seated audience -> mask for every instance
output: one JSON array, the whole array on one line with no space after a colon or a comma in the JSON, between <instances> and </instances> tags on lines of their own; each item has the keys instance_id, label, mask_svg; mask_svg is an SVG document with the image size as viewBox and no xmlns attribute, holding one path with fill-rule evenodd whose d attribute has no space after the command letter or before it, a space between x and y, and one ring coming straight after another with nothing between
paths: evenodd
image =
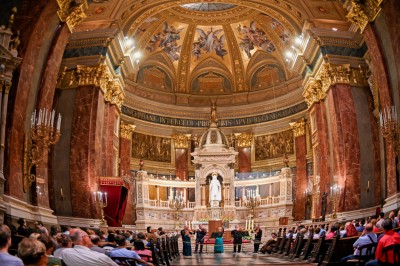
<instances>
[{"instance_id":1,"label":"seated audience","mask_svg":"<svg viewBox=\"0 0 400 266\"><path fill-rule=\"evenodd\" d=\"M143 242L145 246L148 246L148 242L145 238L145 237L144 233L140 232L137 234L138 241L139 240Z\"/></svg>"},{"instance_id":2,"label":"seated audience","mask_svg":"<svg viewBox=\"0 0 400 266\"><path fill-rule=\"evenodd\" d=\"M356 228L357 232L363 232L365 227L364 224L365 224L365 220L366 219L362 218L359 223L359 226Z\"/></svg>"},{"instance_id":3,"label":"seated audience","mask_svg":"<svg viewBox=\"0 0 400 266\"><path fill-rule=\"evenodd\" d=\"M19 218L17 221L17 222L19 225L18 230L17 228L17 233L18 235L27 237L28 235L28 231L27 227L26 222L23 218Z\"/></svg>"},{"instance_id":4,"label":"seated audience","mask_svg":"<svg viewBox=\"0 0 400 266\"><path fill-rule=\"evenodd\" d=\"M376 226L380 229L382 229L381 226L381 225L384 220L384 213L382 212L380 212L377 223L376 222Z\"/></svg>"},{"instance_id":5,"label":"seated audience","mask_svg":"<svg viewBox=\"0 0 400 266\"><path fill-rule=\"evenodd\" d=\"M321 223L320 228L319 236L322 236L326 234L325 225L326 224L322 224Z\"/></svg>"},{"instance_id":6,"label":"seated audience","mask_svg":"<svg viewBox=\"0 0 400 266\"><path fill-rule=\"evenodd\" d=\"M315 228L314 232L313 239L319 239L320 235L320 228L318 227L316 228Z\"/></svg>"},{"instance_id":7,"label":"seated audience","mask_svg":"<svg viewBox=\"0 0 400 266\"><path fill-rule=\"evenodd\" d=\"M47 266L52 266L61 265L63 264L61 259L53 256L52 254L56 248L56 244L54 240L47 235L43 234L42 233L38 239L38 240L44 244L46 249L46 254L48 258L48 261Z\"/></svg>"},{"instance_id":8,"label":"seated audience","mask_svg":"<svg viewBox=\"0 0 400 266\"><path fill-rule=\"evenodd\" d=\"M337 230L337 229L334 225L332 226L331 227L329 231L326 235L325 239L328 239L326 240L334 238L335 234L335 233Z\"/></svg>"},{"instance_id":9,"label":"seated audience","mask_svg":"<svg viewBox=\"0 0 400 266\"><path fill-rule=\"evenodd\" d=\"M394 219L395 223L396 226L393 228L400 227L400 208L397 213L397 215Z\"/></svg>"},{"instance_id":10,"label":"seated audience","mask_svg":"<svg viewBox=\"0 0 400 266\"><path fill-rule=\"evenodd\" d=\"M117 247L116 240L116 234L114 233L109 233L108 237L107 238L107 243L103 246L103 250L104 249L109 252L110 251Z\"/></svg>"},{"instance_id":11,"label":"seated audience","mask_svg":"<svg viewBox=\"0 0 400 266\"><path fill-rule=\"evenodd\" d=\"M354 249L355 249L354 254L342 258L342 261L346 261L352 259L358 258L363 259L369 259L369 258L364 256L366 256L366 250L363 250L361 255L359 248L366 245L373 243L377 243L377 237L375 233L373 233L373 227L372 223L370 223L366 225L364 230L361 235L353 245Z\"/></svg>"},{"instance_id":12,"label":"seated audience","mask_svg":"<svg viewBox=\"0 0 400 266\"><path fill-rule=\"evenodd\" d=\"M70 231L70 235L75 247L67 249L62 252L62 258L65 263L69 266L80 265L90 266L103 265L110 265L114 266L118 265L107 256L98 252L90 250L90 247L93 245L87 233L80 229L74 229Z\"/></svg>"},{"instance_id":13,"label":"seated audience","mask_svg":"<svg viewBox=\"0 0 400 266\"><path fill-rule=\"evenodd\" d=\"M381 231L378 227L376 227L377 220L375 219L371 219L370 223L373 225L373 233L375 233L375 234Z\"/></svg>"},{"instance_id":14,"label":"seated audience","mask_svg":"<svg viewBox=\"0 0 400 266\"><path fill-rule=\"evenodd\" d=\"M13 256L8 253L8 250L11 245L11 232L10 228L6 225L1 225L0 228L0 265L21 266L23 266L23 263L20 258Z\"/></svg>"},{"instance_id":15,"label":"seated audience","mask_svg":"<svg viewBox=\"0 0 400 266\"><path fill-rule=\"evenodd\" d=\"M112 250L109 255L111 258L116 257L125 258L129 258L133 259L137 262L139 262L135 264L140 266L145 265L153 265L152 263L142 260L138 253L134 251L126 249L126 240L124 236L120 235L119 234L116 238L116 242L118 246L118 247Z\"/></svg>"},{"instance_id":16,"label":"seated audience","mask_svg":"<svg viewBox=\"0 0 400 266\"><path fill-rule=\"evenodd\" d=\"M67 249L72 247L72 241L69 235L63 234L61 234L56 237L56 240L59 246L54 252L54 256L61 259L62 257L62 252Z\"/></svg>"},{"instance_id":17,"label":"seated audience","mask_svg":"<svg viewBox=\"0 0 400 266\"><path fill-rule=\"evenodd\" d=\"M345 237L349 237L358 236L358 233L353 223L348 223L346 227L345 228L346 232L344 236Z\"/></svg>"},{"instance_id":18,"label":"seated audience","mask_svg":"<svg viewBox=\"0 0 400 266\"><path fill-rule=\"evenodd\" d=\"M94 251L104 254L108 255L109 254L109 250L107 250L103 248L98 246L98 245L100 241L100 237L96 235L90 235L90 239L91 239L93 245L90 249L93 251Z\"/></svg>"},{"instance_id":19,"label":"seated audience","mask_svg":"<svg viewBox=\"0 0 400 266\"><path fill-rule=\"evenodd\" d=\"M266 253L271 254L273 250L276 246L277 238L277 234L275 233L271 233L271 239L268 240L266 244L262 247L260 251L264 254Z\"/></svg>"},{"instance_id":20,"label":"seated audience","mask_svg":"<svg viewBox=\"0 0 400 266\"><path fill-rule=\"evenodd\" d=\"M23 262L25 266L46 266L48 261L48 258L46 254L46 249L44 244L38 240L33 238L25 238L19 243L18 250L18 255L21 259Z\"/></svg>"},{"instance_id":21,"label":"seated audience","mask_svg":"<svg viewBox=\"0 0 400 266\"><path fill-rule=\"evenodd\" d=\"M141 241L134 241L134 249L139 256L145 255L146 257L143 257L143 260L148 261L152 261L152 257L151 259L152 254L151 250L147 249L145 249L144 243ZM147 257L148 256L150 257L150 259Z\"/></svg>"},{"instance_id":22,"label":"seated audience","mask_svg":"<svg viewBox=\"0 0 400 266\"><path fill-rule=\"evenodd\" d=\"M392 263L394 266L393 255L394 254L388 254L388 257L384 256L383 251L382 253L383 248L393 244L400 244L400 235L392 230L393 228L393 224L392 219L388 218L383 221L381 225L383 229L384 234L382 238L379 240L375 253L375 260L370 261L366 263L366 266L377 266L381 265L385 263Z\"/></svg>"}]
</instances>

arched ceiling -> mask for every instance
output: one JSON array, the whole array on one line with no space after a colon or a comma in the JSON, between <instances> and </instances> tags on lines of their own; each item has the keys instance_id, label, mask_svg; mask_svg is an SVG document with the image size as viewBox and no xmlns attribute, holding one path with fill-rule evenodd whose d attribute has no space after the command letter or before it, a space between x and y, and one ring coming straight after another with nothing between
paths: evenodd
<instances>
[{"instance_id":1,"label":"arched ceiling","mask_svg":"<svg viewBox=\"0 0 400 266\"><path fill-rule=\"evenodd\" d=\"M286 85L287 90L280 90L287 93L298 88L300 73L293 72L288 64L287 53L293 50L294 41L301 33L305 22L311 19L323 21L346 20L338 2L317 0L312 1L256 0L243 1L239 0L177 1L155 0L128 1L106 0L89 0L88 22L97 20L101 24L108 20L118 23L126 39L133 40L131 57L135 62L135 70L127 76L129 86L135 87L131 91L144 90L148 93L177 93L191 95L195 97L220 97L258 91L267 92ZM196 101L201 105L209 105L209 101ZM273 95L278 96L274 90ZM265 100L262 96L259 100Z\"/></svg>"}]
</instances>

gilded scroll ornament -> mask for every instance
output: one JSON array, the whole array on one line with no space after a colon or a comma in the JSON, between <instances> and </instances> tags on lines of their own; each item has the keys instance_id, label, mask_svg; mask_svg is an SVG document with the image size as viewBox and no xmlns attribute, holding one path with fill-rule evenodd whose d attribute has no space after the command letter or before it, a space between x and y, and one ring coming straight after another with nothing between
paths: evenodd
<instances>
[{"instance_id":1,"label":"gilded scroll ornament","mask_svg":"<svg viewBox=\"0 0 400 266\"><path fill-rule=\"evenodd\" d=\"M237 141L238 145L238 147L251 147L252 142L253 138L253 134L251 133L244 133L240 134L236 134Z\"/></svg>"},{"instance_id":2,"label":"gilded scroll ornament","mask_svg":"<svg viewBox=\"0 0 400 266\"><path fill-rule=\"evenodd\" d=\"M316 103L326 98L326 94L322 87L322 81L317 79L310 82L303 92L303 95L307 104L309 108L311 107L313 103Z\"/></svg>"},{"instance_id":3,"label":"gilded scroll ornament","mask_svg":"<svg viewBox=\"0 0 400 266\"><path fill-rule=\"evenodd\" d=\"M191 139L191 135L189 134L174 134L176 135L172 135L172 139L174 140L174 144L176 149L186 149L189 147L189 143Z\"/></svg>"},{"instance_id":4,"label":"gilded scroll ornament","mask_svg":"<svg viewBox=\"0 0 400 266\"><path fill-rule=\"evenodd\" d=\"M73 32L75 27L82 21L86 18L85 10L87 9L88 5L87 6L87 1L85 0L81 4L77 4L76 1L72 0L57 0L57 1L59 8L57 12L59 18L62 22L66 22L67 25L70 31Z\"/></svg>"},{"instance_id":5,"label":"gilded scroll ornament","mask_svg":"<svg viewBox=\"0 0 400 266\"><path fill-rule=\"evenodd\" d=\"M120 127L120 138L126 139L128 140L132 140L132 134L134 131L136 127L136 126L131 124L127 124L122 121L121 120Z\"/></svg>"},{"instance_id":6,"label":"gilded scroll ornament","mask_svg":"<svg viewBox=\"0 0 400 266\"><path fill-rule=\"evenodd\" d=\"M354 23L360 28L361 32L363 32L368 23L369 22L373 22L376 18L380 12L381 10L380 6L383 1L384 0L366 0L361 3L359 3L361 2L356 0L352 0L351 7L347 16L348 20Z\"/></svg>"},{"instance_id":7,"label":"gilded scroll ornament","mask_svg":"<svg viewBox=\"0 0 400 266\"><path fill-rule=\"evenodd\" d=\"M295 138L296 137L302 136L306 134L305 127L306 124L304 118L296 122L290 123L289 124L291 127Z\"/></svg>"}]
</instances>

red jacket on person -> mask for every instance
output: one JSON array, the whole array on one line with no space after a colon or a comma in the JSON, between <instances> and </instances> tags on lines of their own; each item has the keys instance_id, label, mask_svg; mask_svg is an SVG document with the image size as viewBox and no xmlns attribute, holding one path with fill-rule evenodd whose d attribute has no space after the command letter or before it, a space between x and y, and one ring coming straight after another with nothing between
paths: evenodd
<instances>
[{"instance_id":1,"label":"red jacket on person","mask_svg":"<svg viewBox=\"0 0 400 266\"><path fill-rule=\"evenodd\" d=\"M384 256L382 251L384 247L386 247L393 244L400 244L400 234L397 233L392 230L385 232L384 236L379 240L375 253L375 258L381 262L385 262L394 263L394 261L392 261L393 255L394 254L389 253L388 255L389 261L386 261L386 257ZM392 252L394 251L389 251Z\"/></svg>"}]
</instances>

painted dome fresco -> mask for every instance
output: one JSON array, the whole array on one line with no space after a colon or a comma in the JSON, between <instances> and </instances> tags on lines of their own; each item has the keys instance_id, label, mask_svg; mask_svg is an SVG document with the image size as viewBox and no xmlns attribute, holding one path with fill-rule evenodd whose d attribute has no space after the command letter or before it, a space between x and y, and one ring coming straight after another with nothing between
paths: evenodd
<instances>
[{"instance_id":1,"label":"painted dome fresco","mask_svg":"<svg viewBox=\"0 0 400 266\"><path fill-rule=\"evenodd\" d=\"M86 21L98 19L104 16L104 26L111 18L122 30L126 41L133 67L125 77L127 91L143 99L172 104L192 106L210 106L210 98L218 98L217 102L218 106L224 106L266 101L286 95L301 87L301 73L290 66L290 58L295 54L296 44L303 42L301 34L304 25L312 16L318 19L332 20L344 19L334 3L324 1L302 2L281 0L257 0L248 2L239 0L175 1L154 0L132 1L92 0L91 14Z\"/></svg>"}]
</instances>

